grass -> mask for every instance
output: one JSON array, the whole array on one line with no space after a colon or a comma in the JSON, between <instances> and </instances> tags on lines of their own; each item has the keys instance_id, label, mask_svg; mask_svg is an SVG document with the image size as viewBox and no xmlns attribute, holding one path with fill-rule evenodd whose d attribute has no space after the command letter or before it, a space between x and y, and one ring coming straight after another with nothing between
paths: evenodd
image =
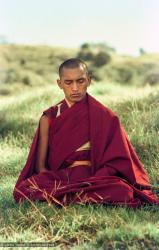
<instances>
[{"instance_id":1,"label":"grass","mask_svg":"<svg viewBox=\"0 0 159 250\"><path fill-rule=\"evenodd\" d=\"M26 88L16 93L14 91L9 95L0 99L0 178L1 182L0 193L0 242L51 242L55 244L55 249L115 249L157 249L159 242L159 208L146 206L140 209L133 210L126 208L95 205L91 206L73 205L62 209L56 206L51 206L47 203L40 202L26 203L19 205L15 204L12 195L12 191L20 171L25 163L31 141L40 116L43 110L56 103L62 98L62 94L55 85L46 85L38 87ZM140 88L129 86L122 87L120 84L104 83L100 82L91 86L89 92L99 100L113 110L118 114L123 125L150 177L151 182L155 184L159 183L159 173L158 169L159 163L158 149L159 143L159 88L147 86Z\"/></svg>"}]
</instances>

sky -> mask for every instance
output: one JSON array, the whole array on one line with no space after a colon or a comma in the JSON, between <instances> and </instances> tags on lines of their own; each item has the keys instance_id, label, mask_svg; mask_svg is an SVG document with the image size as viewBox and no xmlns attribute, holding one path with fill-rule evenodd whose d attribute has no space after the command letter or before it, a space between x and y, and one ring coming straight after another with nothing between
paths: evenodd
<instances>
[{"instance_id":1,"label":"sky","mask_svg":"<svg viewBox=\"0 0 159 250\"><path fill-rule=\"evenodd\" d=\"M139 48L143 48L146 52L159 52L159 0L74 0L0 0L0 37L4 36L10 43L27 44L44 44L53 46L72 47L78 47L85 42L96 43L106 43L117 50L118 53L127 54L138 54Z\"/></svg>"}]
</instances>

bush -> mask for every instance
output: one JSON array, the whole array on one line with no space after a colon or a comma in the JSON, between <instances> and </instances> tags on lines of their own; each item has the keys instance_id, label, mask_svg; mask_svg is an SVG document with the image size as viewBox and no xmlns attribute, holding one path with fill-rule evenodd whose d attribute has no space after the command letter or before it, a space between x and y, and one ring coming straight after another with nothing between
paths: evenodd
<instances>
[{"instance_id":1,"label":"bush","mask_svg":"<svg viewBox=\"0 0 159 250\"><path fill-rule=\"evenodd\" d=\"M100 70L98 70L92 66L92 68L90 65L89 70L89 72L91 76L92 80L99 81L103 80L102 79L101 75L99 71Z\"/></svg>"},{"instance_id":2,"label":"bush","mask_svg":"<svg viewBox=\"0 0 159 250\"><path fill-rule=\"evenodd\" d=\"M118 69L118 81L121 82L126 83L131 81L133 74L132 69L131 71L129 67L121 67L119 68Z\"/></svg>"},{"instance_id":3,"label":"bush","mask_svg":"<svg viewBox=\"0 0 159 250\"><path fill-rule=\"evenodd\" d=\"M20 75L19 81L26 85L32 85L39 84L39 85L43 83L43 79L42 77L38 75L33 72L27 71L22 71L21 70Z\"/></svg>"},{"instance_id":4,"label":"bush","mask_svg":"<svg viewBox=\"0 0 159 250\"><path fill-rule=\"evenodd\" d=\"M143 84L145 84L149 83L150 85L154 85L159 84L159 65L155 64L157 65L155 65L145 72L143 80Z\"/></svg>"},{"instance_id":5,"label":"bush","mask_svg":"<svg viewBox=\"0 0 159 250\"><path fill-rule=\"evenodd\" d=\"M92 52L86 49L82 49L77 55L77 57L85 61L90 61L94 60L94 56Z\"/></svg>"},{"instance_id":6,"label":"bush","mask_svg":"<svg viewBox=\"0 0 159 250\"><path fill-rule=\"evenodd\" d=\"M19 69L18 71L17 67L16 67L12 66L14 67L8 68L8 70L6 70L6 76L4 82L5 83L9 83L10 84L14 82L16 82L19 77L18 74L19 76Z\"/></svg>"},{"instance_id":7,"label":"bush","mask_svg":"<svg viewBox=\"0 0 159 250\"><path fill-rule=\"evenodd\" d=\"M153 73L151 74L150 74L146 77L145 82L145 83L149 83L151 85L159 84L159 73Z\"/></svg>"},{"instance_id":8,"label":"bush","mask_svg":"<svg viewBox=\"0 0 159 250\"><path fill-rule=\"evenodd\" d=\"M110 62L111 58L109 54L103 51L98 52L94 57L93 60L95 66L98 67L102 66Z\"/></svg>"},{"instance_id":9,"label":"bush","mask_svg":"<svg viewBox=\"0 0 159 250\"><path fill-rule=\"evenodd\" d=\"M7 96L5 95L10 95L10 90L9 89L5 87L1 87L0 90L0 95Z\"/></svg>"},{"instance_id":10,"label":"bush","mask_svg":"<svg viewBox=\"0 0 159 250\"><path fill-rule=\"evenodd\" d=\"M105 69L105 73L107 76L107 77L110 81L117 82L125 84L132 83L134 76L135 72L133 68L130 66L125 64L121 64L120 62L120 64L116 64L112 65L109 67Z\"/></svg>"},{"instance_id":11,"label":"bush","mask_svg":"<svg viewBox=\"0 0 159 250\"><path fill-rule=\"evenodd\" d=\"M93 44L83 43L85 44L81 45L79 52L77 53L77 57L85 61L90 62L96 67L99 67L104 65L110 62L111 58L110 53L110 47L109 47L104 44Z\"/></svg>"}]
</instances>

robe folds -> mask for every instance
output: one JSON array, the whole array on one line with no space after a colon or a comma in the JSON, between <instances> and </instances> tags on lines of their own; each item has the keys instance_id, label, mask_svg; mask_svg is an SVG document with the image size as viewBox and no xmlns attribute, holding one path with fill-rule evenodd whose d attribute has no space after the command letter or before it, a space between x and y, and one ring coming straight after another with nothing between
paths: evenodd
<instances>
[{"instance_id":1,"label":"robe folds","mask_svg":"<svg viewBox=\"0 0 159 250\"><path fill-rule=\"evenodd\" d=\"M46 201L50 204L58 204L62 206L75 203L82 204L93 203L113 205L125 205L131 207L139 207L143 204L152 204L159 205L159 198L152 192L150 183L148 177L123 128L116 114L96 100L96 99L87 93L85 97L82 101L76 103L71 107L66 109L57 117L57 104L44 111L42 115L47 115L50 121L47 160L47 171L42 173L36 173L35 166L39 136L40 123L38 126L31 145L29 154L25 165L21 172L14 189L13 194L15 201L20 203L24 200L33 200ZM80 165L70 168L64 166L64 162L72 156L77 149L88 141L90 141L90 156L91 166ZM64 100L59 103L61 106Z\"/></svg>"}]
</instances>

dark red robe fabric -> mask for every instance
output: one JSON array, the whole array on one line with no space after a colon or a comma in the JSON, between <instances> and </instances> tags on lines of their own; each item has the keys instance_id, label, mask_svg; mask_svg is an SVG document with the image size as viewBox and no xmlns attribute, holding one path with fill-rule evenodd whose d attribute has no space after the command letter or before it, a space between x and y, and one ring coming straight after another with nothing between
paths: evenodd
<instances>
[{"instance_id":1,"label":"dark red robe fabric","mask_svg":"<svg viewBox=\"0 0 159 250\"><path fill-rule=\"evenodd\" d=\"M86 96L82 101L75 103L72 107L65 110L60 116L56 117L57 110L57 106L52 107L42 113L48 116L51 122L49 132L49 143L47 159L48 172L37 174L35 170L36 155L37 151L39 132L39 125L34 136L27 161L18 179L13 192L14 198L16 202L20 202L24 200L38 200L64 205L79 203L95 203L117 205L126 205L130 207L139 207L143 204L147 203L152 204L159 205L159 199L152 192L148 177L144 169L124 131L117 116L109 109L104 106L87 93ZM83 166L78 166L71 168L61 168L65 160L69 158L79 147L88 141L90 139L91 149L91 153L90 157L91 163L91 167Z\"/></svg>"}]
</instances>

